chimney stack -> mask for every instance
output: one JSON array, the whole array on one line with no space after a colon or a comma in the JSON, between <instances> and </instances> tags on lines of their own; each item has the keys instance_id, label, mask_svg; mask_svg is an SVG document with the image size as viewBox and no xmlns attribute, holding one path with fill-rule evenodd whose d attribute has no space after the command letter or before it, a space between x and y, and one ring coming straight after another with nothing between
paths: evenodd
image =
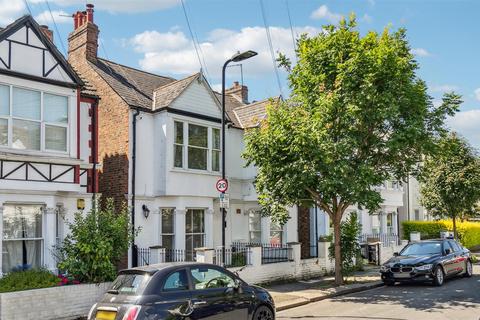
<instances>
[{"instance_id":1,"label":"chimney stack","mask_svg":"<svg viewBox=\"0 0 480 320\"><path fill-rule=\"evenodd\" d=\"M73 15L74 29L70 34L68 40L69 49L68 50L69 61L73 64L80 59L92 61L96 61L97 57L98 41L98 36L99 32L98 28L94 23L94 4L86 4L86 11L78 11Z\"/></svg>"},{"instance_id":2,"label":"chimney stack","mask_svg":"<svg viewBox=\"0 0 480 320\"><path fill-rule=\"evenodd\" d=\"M241 100L244 104L248 104L248 87L244 85L240 85L238 81L235 81L232 87L225 90L226 94L234 95L237 99Z\"/></svg>"},{"instance_id":3,"label":"chimney stack","mask_svg":"<svg viewBox=\"0 0 480 320\"><path fill-rule=\"evenodd\" d=\"M50 28L46 25L40 25L41 30L48 39L53 43L53 31L49 29Z\"/></svg>"}]
</instances>

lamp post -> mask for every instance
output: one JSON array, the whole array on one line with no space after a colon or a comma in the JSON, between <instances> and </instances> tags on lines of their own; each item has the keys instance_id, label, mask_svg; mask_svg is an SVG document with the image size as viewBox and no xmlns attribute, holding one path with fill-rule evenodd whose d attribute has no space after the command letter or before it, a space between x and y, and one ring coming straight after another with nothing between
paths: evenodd
<instances>
[{"instance_id":1,"label":"lamp post","mask_svg":"<svg viewBox=\"0 0 480 320\"><path fill-rule=\"evenodd\" d=\"M225 62L222 69L222 109L221 128L222 126L221 134L221 138L222 142L221 149L222 161L221 159L222 167L222 179L225 179L225 74L227 65L231 62L237 62L245 60L257 55L257 52L250 50L241 53L238 52ZM224 207L221 208L222 216L222 263L225 267L225 240L226 218L226 211ZM222 192L223 196L226 192Z\"/></svg>"}]
</instances>

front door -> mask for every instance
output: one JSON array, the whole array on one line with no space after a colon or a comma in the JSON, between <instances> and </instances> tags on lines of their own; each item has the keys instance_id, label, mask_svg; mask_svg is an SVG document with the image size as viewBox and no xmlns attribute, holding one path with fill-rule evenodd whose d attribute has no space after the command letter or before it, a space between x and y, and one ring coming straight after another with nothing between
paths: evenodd
<instances>
[{"instance_id":1,"label":"front door","mask_svg":"<svg viewBox=\"0 0 480 320\"><path fill-rule=\"evenodd\" d=\"M193 283L192 300L194 310L190 319L207 319L211 320L230 319L247 319L248 315L249 307L251 303L251 295L239 289L235 288L235 279L219 268L199 266L190 269L190 275Z\"/></svg>"}]
</instances>

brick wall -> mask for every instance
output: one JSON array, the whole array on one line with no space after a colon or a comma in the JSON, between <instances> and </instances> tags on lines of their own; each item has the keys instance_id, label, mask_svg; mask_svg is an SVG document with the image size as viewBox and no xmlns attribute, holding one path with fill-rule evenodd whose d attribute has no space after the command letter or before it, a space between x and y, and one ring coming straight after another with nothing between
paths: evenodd
<instances>
[{"instance_id":1,"label":"brick wall","mask_svg":"<svg viewBox=\"0 0 480 320\"><path fill-rule=\"evenodd\" d=\"M92 23L88 22L72 32L69 36L69 53L68 60L82 78L86 80L95 88L100 99L98 106L98 158L102 166L99 172L99 191L105 197L111 197L115 199L117 207L125 202L128 191L129 151L129 107L120 97L93 69L87 60L95 63L97 51L98 28Z\"/></svg>"},{"instance_id":2,"label":"brick wall","mask_svg":"<svg viewBox=\"0 0 480 320\"><path fill-rule=\"evenodd\" d=\"M22 291L0 294L0 319L5 320L9 320L20 319L24 320L29 319L41 320L60 319L75 319L80 316L85 316L93 305L110 287L112 283L74 285Z\"/></svg>"},{"instance_id":3,"label":"brick wall","mask_svg":"<svg viewBox=\"0 0 480 320\"><path fill-rule=\"evenodd\" d=\"M298 206L298 242L302 243L301 257L306 258L310 256L310 215L309 208L302 206Z\"/></svg>"}]
</instances>

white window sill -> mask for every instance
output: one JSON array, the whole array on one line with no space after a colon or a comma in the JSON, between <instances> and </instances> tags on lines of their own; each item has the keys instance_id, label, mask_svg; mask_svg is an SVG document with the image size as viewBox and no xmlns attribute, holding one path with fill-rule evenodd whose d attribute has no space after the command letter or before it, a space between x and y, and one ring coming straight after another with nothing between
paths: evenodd
<instances>
[{"instance_id":1,"label":"white window sill","mask_svg":"<svg viewBox=\"0 0 480 320\"><path fill-rule=\"evenodd\" d=\"M171 172L183 173L192 174L196 174L214 176L221 176L221 174L220 172L204 170L193 169L175 168L175 167L170 169Z\"/></svg>"}]
</instances>

